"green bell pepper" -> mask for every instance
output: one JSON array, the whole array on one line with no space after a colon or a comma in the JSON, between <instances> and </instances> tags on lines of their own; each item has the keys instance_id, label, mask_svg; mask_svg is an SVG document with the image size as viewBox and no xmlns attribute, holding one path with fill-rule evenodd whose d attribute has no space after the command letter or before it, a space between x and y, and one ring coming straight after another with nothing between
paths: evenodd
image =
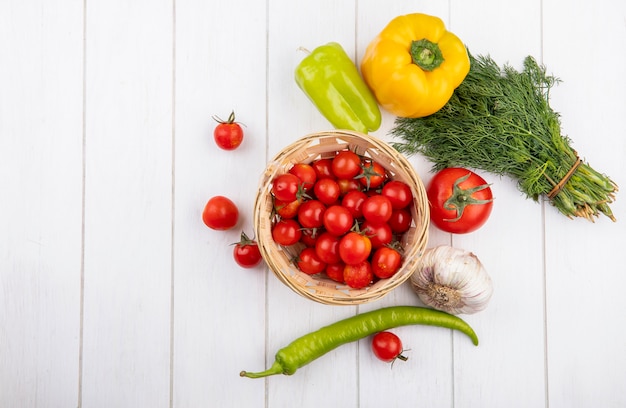
<instances>
[{"instance_id":1,"label":"green bell pepper","mask_svg":"<svg viewBox=\"0 0 626 408\"><path fill-rule=\"evenodd\" d=\"M381 113L377 101L360 75L356 66L343 49L340 44L333 42L320 46L307 55L295 69L295 80L299 87L313 103L324 117L337 129L353 130L363 133L377 130L381 123Z\"/></svg>"}]
</instances>

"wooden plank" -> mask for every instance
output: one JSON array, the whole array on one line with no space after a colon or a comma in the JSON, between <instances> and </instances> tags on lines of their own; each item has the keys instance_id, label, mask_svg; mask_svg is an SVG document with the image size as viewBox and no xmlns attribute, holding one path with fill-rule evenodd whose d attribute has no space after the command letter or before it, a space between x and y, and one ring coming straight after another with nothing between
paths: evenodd
<instances>
[{"instance_id":1,"label":"wooden plank","mask_svg":"<svg viewBox=\"0 0 626 408\"><path fill-rule=\"evenodd\" d=\"M84 319L82 402L83 406L165 407L170 405L170 336L172 252L172 178L173 12L171 0L130 2L118 1L88 3L86 11L86 149Z\"/></svg>"},{"instance_id":2,"label":"wooden plank","mask_svg":"<svg viewBox=\"0 0 626 408\"><path fill-rule=\"evenodd\" d=\"M412 326L390 330L401 338L404 348L408 350L404 354L410 358L406 362L400 361L395 362L392 368L375 357L371 351L371 337L359 342L359 366L360 400L372 405L396 407L407 406L429 406L434 407L449 406L453 405L452 336L450 331L438 327ZM381 30L395 17L406 14L420 12L438 16L445 20L449 14L449 3L433 3L417 9L412 5L404 3L387 3L383 9L377 1L361 1L358 8L357 25L359 30L357 35L358 51L357 63L359 63L368 45ZM379 301L358 307L360 312L387 306L404 305L424 306L407 282ZM430 163L418 155L407 157L424 183L429 180ZM388 112L382 109L383 123L375 135L380 138L390 142L394 141L389 134L396 117ZM429 232L429 247L440 241L449 241L449 234L440 234L432 228ZM382 388L394 392L379 392Z\"/></svg>"},{"instance_id":3,"label":"wooden plank","mask_svg":"<svg viewBox=\"0 0 626 408\"><path fill-rule=\"evenodd\" d=\"M544 285L542 233L542 206L523 196L517 189L517 181L478 171L492 185L495 201L490 219L480 230L466 235L453 235L452 246L472 251L478 256L493 279L494 293L487 309L477 314L464 317L478 333L481 343L477 348L467 347L465 339L456 335L454 340L455 388L455 406L483 406L487 407L512 406L520 407L543 406L546 402L544 359ZM499 65L508 64L520 69L523 60L528 54L541 58L541 15L540 2L521 2L513 4L487 0L477 3L452 2L450 29L462 38L472 53L491 56Z\"/></svg>"},{"instance_id":4,"label":"wooden plank","mask_svg":"<svg viewBox=\"0 0 626 408\"><path fill-rule=\"evenodd\" d=\"M252 210L260 176L265 166L266 135L266 6L263 1L252 4L248 1L214 2L186 0L176 2L176 109L175 132L175 236L174 297L173 406L190 407L226 405L233 406L263 406L265 381L240 378L239 371L262 369L265 363L265 282L267 274L263 266L248 270L241 268L234 262L231 244L239 241L241 230L253 238ZM214 231L206 227L201 220L202 209L209 198L216 195L225 195L235 202L240 211L240 222L230 231ZM231 110L235 111L236 119L243 123L244 143L234 151L220 150L214 142L213 129L217 123L210 117L215 114L226 120Z\"/></svg>"},{"instance_id":5,"label":"wooden plank","mask_svg":"<svg viewBox=\"0 0 626 408\"><path fill-rule=\"evenodd\" d=\"M626 370L626 340L620 323L623 319L623 286L624 268L617 259L624 249L626 202L618 193L617 200L612 207L618 221L614 223L604 216L591 223L581 219L569 220L550 208L546 212L547 347L548 391L550 406L566 406L579 407L600 405L608 407L626 406L626 397L622 391ZM626 125L624 117L626 84L623 80L626 62L626 3L618 1L602 0L592 4L579 1L567 3L552 1L544 2L544 60L548 70L563 81L551 92L552 107L560 113L563 133L568 136L581 157L597 170L610 176L622 186L626 183L624 162Z\"/></svg>"},{"instance_id":6,"label":"wooden plank","mask_svg":"<svg viewBox=\"0 0 626 408\"><path fill-rule=\"evenodd\" d=\"M351 57L355 51L355 4L351 2L336 2L328 0L317 2L292 2L283 0L269 2L268 19L270 26L268 44L268 159L299 138L308 134L333 128L298 87L294 80L294 70L305 54L297 48L302 47L311 50L329 42L338 42ZM268 406L325 406L330 405L348 407L358 406L358 378L355 374L357 359L357 344L349 344L337 349L311 364L301 369L291 377L274 377L268 381ZM325 325L355 313L356 308L351 306L341 307L318 304L293 292L270 274L267 285L267 366L273 361L276 351L298 337ZM320 390L342 390L338 392L320 392Z\"/></svg>"},{"instance_id":7,"label":"wooden plank","mask_svg":"<svg viewBox=\"0 0 626 408\"><path fill-rule=\"evenodd\" d=\"M82 2L35 1L31 2L5 1L0 4L0 90L0 259L0 406L77 406L79 377L82 182Z\"/></svg>"}]
</instances>

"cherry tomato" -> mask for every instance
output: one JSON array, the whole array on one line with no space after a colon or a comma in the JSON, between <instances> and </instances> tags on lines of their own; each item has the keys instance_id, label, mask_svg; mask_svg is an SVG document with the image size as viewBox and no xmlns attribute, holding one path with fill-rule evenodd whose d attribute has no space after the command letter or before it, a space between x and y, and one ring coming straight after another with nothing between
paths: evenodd
<instances>
[{"instance_id":1,"label":"cherry tomato","mask_svg":"<svg viewBox=\"0 0 626 408\"><path fill-rule=\"evenodd\" d=\"M317 179L316 173L314 169L311 165L303 163L296 163L290 168L288 172L294 175L299 178L302 184L303 189L306 191L313 187Z\"/></svg>"},{"instance_id":2,"label":"cherry tomato","mask_svg":"<svg viewBox=\"0 0 626 408\"><path fill-rule=\"evenodd\" d=\"M374 275L379 278L384 279L393 276L399 269L402 263L402 256L398 251L388 246L378 248L373 254L371 262Z\"/></svg>"},{"instance_id":3,"label":"cherry tomato","mask_svg":"<svg viewBox=\"0 0 626 408\"><path fill-rule=\"evenodd\" d=\"M361 185L359 181L359 180L352 178L354 179L341 179L337 180L340 190L340 195L343 196L349 192L356 190L361 190Z\"/></svg>"},{"instance_id":4,"label":"cherry tomato","mask_svg":"<svg viewBox=\"0 0 626 408\"><path fill-rule=\"evenodd\" d=\"M327 158L322 158L324 159L319 159L313 162L311 165L315 171L317 180L325 178L336 178L332 171L332 165L333 159Z\"/></svg>"},{"instance_id":5,"label":"cherry tomato","mask_svg":"<svg viewBox=\"0 0 626 408\"><path fill-rule=\"evenodd\" d=\"M294 218L297 216L299 208L302 202L298 199L290 202L284 202L275 198L274 203L274 210L280 217L285 219Z\"/></svg>"},{"instance_id":6,"label":"cherry tomato","mask_svg":"<svg viewBox=\"0 0 626 408\"><path fill-rule=\"evenodd\" d=\"M218 147L224 150L233 150L240 146L243 140L243 131L239 123L235 121L235 115L233 110L229 116L229 118L225 121L216 116L212 117L218 124L214 130L214 139Z\"/></svg>"},{"instance_id":7,"label":"cherry tomato","mask_svg":"<svg viewBox=\"0 0 626 408\"><path fill-rule=\"evenodd\" d=\"M316 182L313 190L317 199L326 205L330 205L336 203L340 195L340 188L337 182L333 179L328 178L324 178Z\"/></svg>"},{"instance_id":8,"label":"cherry tomato","mask_svg":"<svg viewBox=\"0 0 626 408\"><path fill-rule=\"evenodd\" d=\"M358 174L361 169L361 158L357 154L352 151L348 150L344 150L337 153L332 162L332 172L336 178L343 179L350 179L354 177Z\"/></svg>"},{"instance_id":9,"label":"cherry tomato","mask_svg":"<svg viewBox=\"0 0 626 408\"><path fill-rule=\"evenodd\" d=\"M343 198L342 197L341 205L348 209L352 213L353 218L358 219L363 217L362 206L368 196L364 192L357 190L347 192Z\"/></svg>"},{"instance_id":10,"label":"cherry tomato","mask_svg":"<svg viewBox=\"0 0 626 408\"><path fill-rule=\"evenodd\" d=\"M286 202L290 202L295 201L298 197L298 193L302 183L300 179L296 176L290 173L286 173L277 176L273 181L271 191L275 198L281 201Z\"/></svg>"},{"instance_id":11,"label":"cherry tomato","mask_svg":"<svg viewBox=\"0 0 626 408\"><path fill-rule=\"evenodd\" d=\"M386 197L382 195L374 195L367 198L364 202L362 206L363 217L367 220L375 224L386 223L391 216L393 210L391 201Z\"/></svg>"},{"instance_id":12,"label":"cherry tomato","mask_svg":"<svg viewBox=\"0 0 626 408\"><path fill-rule=\"evenodd\" d=\"M335 264L340 263L341 259L339 255L339 246L340 238L337 236L328 232L323 232L316 241L315 245L315 249L316 253L320 259L324 262L328 264Z\"/></svg>"},{"instance_id":13,"label":"cherry tomato","mask_svg":"<svg viewBox=\"0 0 626 408\"><path fill-rule=\"evenodd\" d=\"M343 236L340 241L339 252L341 258L343 262L349 265L358 264L367 260L371 252L371 242L368 237L359 233L352 231Z\"/></svg>"},{"instance_id":14,"label":"cherry tomato","mask_svg":"<svg viewBox=\"0 0 626 408\"><path fill-rule=\"evenodd\" d=\"M354 220L350 211L346 208L339 205L334 205L327 208L323 216L323 224L326 230L333 235L340 236L348 232L352 228Z\"/></svg>"},{"instance_id":15,"label":"cherry tomato","mask_svg":"<svg viewBox=\"0 0 626 408\"><path fill-rule=\"evenodd\" d=\"M302 232L300 228L300 224L292 219L282 219L275 223L275 224L272 228L272 236L275 242L281 245L288 246L293 245L301 240Z\"/></svg>"},{"instance_id":16,"label":"cherry tomato","mask_svg":"<svg viewBox=\"0 0 626 408\"><path fill-rule=\"evenodd\" d=\"M393 239L393 233L388 223L373 223L370 221L364 221L361 226L361 232L370 238L372 249L377 249L390 244Z\"/></svg>"},{"instance_id":17,"label":"cherry tomato","mask_svg":"<svg viewBox=\"0 0 626 408\"><path fill-rule=\"evenodd\" d=\"M362 186L369 190L379 188L386 180L386 169L379 163L371 160L366 162L362 165L361 169L357 177L359 181Z\"/></svg>"},{"instance_id":18,"label":"cherry tomato","mask_svg":"<svg viewBox=\"0 0 626 408\"><path fill-rule=\"evenodd\" d=\"M323 231L317 228L301 228L302 234L300 240L305 246L311 247L315 247L317 240Z\"/></svg>"},{"instance_id":19,"label":"cherry tomato","mask_svg":"<svg viewBox=\"0 0 626 408\"><path fill-rule=\"evenodd\" d=\"M344 271L344 280L346 284L352 288L359 289L363 288L369 285L372 281L374 277L370 263L366 261L361 262L356 264L346 264Z\"/></svg>"},{"instance_id":20,"label":"cherry tomato","mask_svg":"<svg viewBox=\"0 0 626 408\"><path fill-rule=\"evenodd\" d=\"M403 349L402 342L398 336L391 332L383 331L374 335L372 339L372 350L375 356L382 361L387 362L392 362L399 358L405 362L408 358L402 355Z\"/></svg>"},{"instance_id":21,"label":"cherry tomato","mask_svg":"<svg viewBox=\"0 0 626 408\"><path fill-rule=\"evenodd\" d=\"M403 182L397 180L393 180L388 182L384 185L382 189L381 194L389 199L394 209L405 208L412 202L413 198L411 190L409 186Z\"/></svg>"},{"instance_id":22,"label":"cherry tomato","mask_svg":"<svg viewBox=\"0 0 626 408\"><path fill-rule=\"evenodd\" d=\"M323 226L323 215L326 210L326 206L321 202L317 200L307 200L301 204L298 213L298 221L302 227L307 228L319 228Z\"/></svg>"},{"instance_id":23,"label":"cherry tomato","mask_svg":"<svg viewBox=\"0 0 626 408\"><path fill-rule=\"evenodd\" d=\"M340 283L344 283L344 274L345 264L341 262L334 264L327 264L325 271L326 275L332 280Z\"/></svg>"},{"instance_id":24,"label":"cherry tomato","mask_svg":"<svg viewBox=\"0 0 626 408\"><path fill-rule=\"evenodd\" d=\"M446 168L437 173L430 181L427 188L427 194L431 207L431 219L434 225L440 229L447 232L461 234L472 232L483 226L492 212L493 198L491 189L483 178L470 170L459 168Z\"/></svg>"},{"instance_id":25,"label":"cherry tomato","mask_svg":"<svg viewBox=\"0 0 626 408\"><path fill-rule=\"evenodd\" d=\"M326 269L326 265L317 255L314 248L307 247L302 250L298 256L296 264L300 271L310 275L316 274L322 272Z\"/></svg>"},{"instance_id":26,"label":"cherry tomato","mask_svg":"<svg viewBox=\"0 0 626 408\"><path fill-rule=\"evenodd\" d=\"M247 237L247 235L242 230L240 241L234 245L233 256L238 265L244 268L252 268L260 264L262 260L262 257L257 242Z\"/></svg>"},{"instance_id":27,"label":"cherry tomato","mask_svg":"<svg viewBox=\"0 0 626 408\"><path fill-rule=\"evenodd\" d=\"M397 209L392 211L392 214L388 222L393 232L397 234L401 234L409 230L412 223L412 216L409 210L405 208Z\"/></svg>"},{"instance_id":28,"label":"cherry tomato","mask_svg":"<svg viewBox=\"0 0 626 408\"><path fill-rule=\"evenodd\" d=\"M237 207L229 198L222 196L215 196L210 199L205 206L202 215L203 222L210 228L216 230L227 230L232 228L238 223L239 212Z\"/></svg>"}]
</instances>

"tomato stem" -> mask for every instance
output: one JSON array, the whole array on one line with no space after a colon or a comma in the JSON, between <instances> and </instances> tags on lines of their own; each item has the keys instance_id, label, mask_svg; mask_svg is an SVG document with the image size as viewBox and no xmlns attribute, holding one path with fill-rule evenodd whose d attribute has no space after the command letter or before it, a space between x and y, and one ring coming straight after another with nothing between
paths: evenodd
<instances>
[{"instance_id":1,"label":"tomato stem","mask_svg":"<svg viewBox=\"0 0 626 408\"><path fill-rule=\"evenodd\" d=\"M445 219L445 221L452 222L458 221L462 216L465 208L469 205L484 205L494 200L492 199L483 200L472 197L472 194L490 187L490 184L485 184L471 188L463 189L460 185L470 177L471 173L468 174L459 178L454 182L452 194L443 204L444 209L456 212L456 217L452 219Z\"/></svg>"}]
</instances>

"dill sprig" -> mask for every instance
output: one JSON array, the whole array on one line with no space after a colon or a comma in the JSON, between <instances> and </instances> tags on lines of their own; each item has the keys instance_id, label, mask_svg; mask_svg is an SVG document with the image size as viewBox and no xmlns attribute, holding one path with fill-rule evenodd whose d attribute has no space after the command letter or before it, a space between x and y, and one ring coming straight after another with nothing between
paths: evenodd
<instances>
[{"instance_id":1,"label":"dill sprig","mask_svg":"<svg viewBox=\"0 0 626 408\"><path fill-rule=\"evenodd\" d=\"M583 217L591 221L601 213L616 221L608 204L614 201L618 187L609 177L598 172L579 158L568 137L561 134L560 115L549 106L549 91L560 80L546 73L546 69L529 56L524 60L523 71L518 71L507 64L501 68L488 56L474 56L470 54L471 68L466 78L456 90L448 103L438 113L422 118L397 118L390 135L403 140L392 145L403 154L421 154L433 162L433 171L455 166L474 168L517 179L519 190L537 202L541 196L546 196L557 209L568 217Z\"/></svg>"}]
</instances>

